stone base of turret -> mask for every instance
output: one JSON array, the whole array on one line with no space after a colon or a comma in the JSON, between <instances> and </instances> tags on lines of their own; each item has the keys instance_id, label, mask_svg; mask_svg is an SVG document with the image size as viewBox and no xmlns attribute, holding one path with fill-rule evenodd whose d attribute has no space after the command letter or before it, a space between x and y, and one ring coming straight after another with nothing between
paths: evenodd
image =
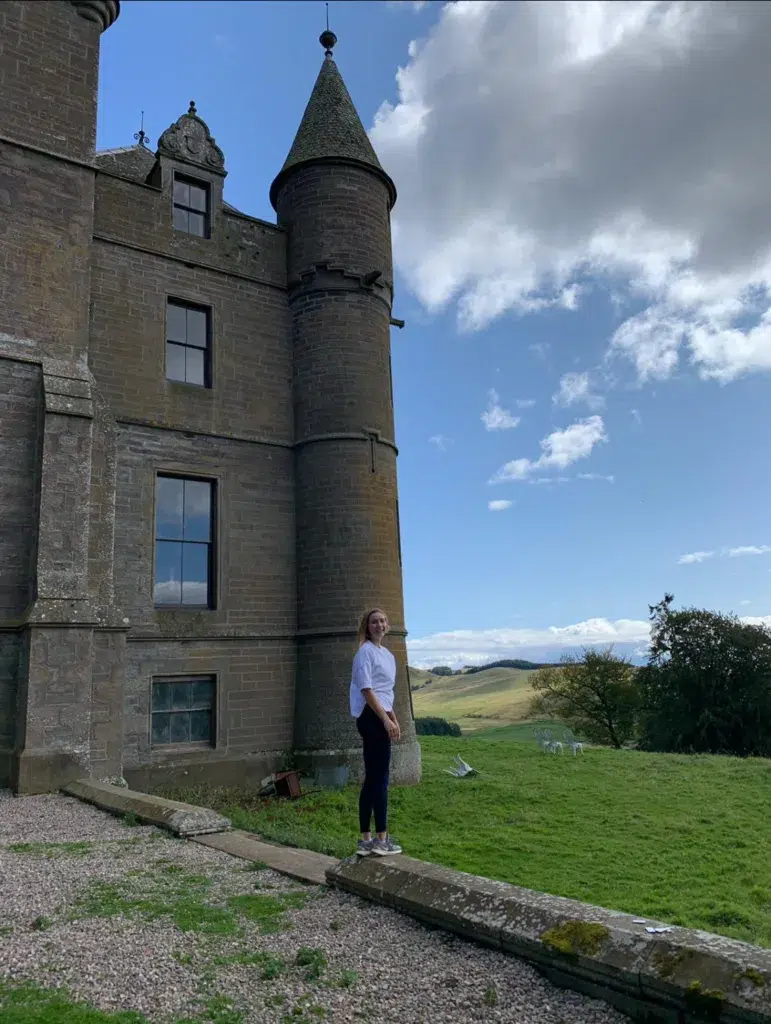
<instances>
[{"instance_id":1,"label":"stone base of turret","mask_svg":"<svg viewBox=\"0 0 771 1024\"><path fill-rule=\"evenodd\" d=\"M318 770L338 767L344 764L348 767L348 782L360 783L364 776L364 769L361 745L350 748L335 750L295 750L294 755L295 762L299 770L315 777ZM393 746L392 751L390 778L391 785L415 785L421 782L421 748L415 736Z\"/></svg>"}]
</instances>

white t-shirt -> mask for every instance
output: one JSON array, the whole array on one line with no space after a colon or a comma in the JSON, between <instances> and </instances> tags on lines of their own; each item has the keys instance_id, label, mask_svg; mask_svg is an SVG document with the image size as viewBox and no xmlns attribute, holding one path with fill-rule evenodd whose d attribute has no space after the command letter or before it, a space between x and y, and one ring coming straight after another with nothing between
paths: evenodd
<instances>
[{"instance_id":1,"label":"white t-shirt","mask_svg":"<svg viewBox=\"0 0 771 1024\"><path fill-rule=\"evenodd\" d=\"M368 688L373 689L385 711L389 712L393 710L396 667L394 656L385 646L378 646L369 641L365 641L358 650L353 660L352 677L350 688L350 709L353 717L358 718L364 710L366 701L361 691Z\"/></svg>"}]
</instances>

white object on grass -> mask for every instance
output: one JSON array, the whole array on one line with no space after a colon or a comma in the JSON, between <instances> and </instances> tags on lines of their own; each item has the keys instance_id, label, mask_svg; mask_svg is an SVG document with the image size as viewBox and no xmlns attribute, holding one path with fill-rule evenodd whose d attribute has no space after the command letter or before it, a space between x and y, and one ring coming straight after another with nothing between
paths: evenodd
<instances>
[{"instance_id":1,"label":"white object on grass","mask_svg":"<svg viewBox=\"0 0 771 1024\"><path fill-rule=\"evenodd\" d=\"M446 773L458 778L465 777L478 774L477 770L473 768L461 759L459 755L456 755L454 759L456 763L457 767L442 770Z\"/></svg>"}]
</instances>

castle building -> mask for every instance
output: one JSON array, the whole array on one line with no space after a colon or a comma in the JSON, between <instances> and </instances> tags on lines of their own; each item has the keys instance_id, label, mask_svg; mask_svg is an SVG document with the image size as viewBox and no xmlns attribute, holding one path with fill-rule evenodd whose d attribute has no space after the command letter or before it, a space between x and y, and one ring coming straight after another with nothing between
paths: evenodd
<instances>
[{"instance_id":1,"label":"castle building","mask_svg":"<svg viewBox=\"0 0 771 1024\"><path fill-rule=\"evenodd\" d=\"M387 643L397 658L397 706L404 739L394 748L394 781L417 782L421 772L407 677L390 356L393 290L390 214L397 194L368 139L332 55L335 35L323 33L324 61L292 147L270 190L276 225L245 215L223 201L226 160L193 103L160 137L155 153L144 144L95 154L97 80L100 37L119 17L119 0L1 0L0 10L0 784L22 794L55 790L76 777L116 778L146 789L177 781L252 785L292 752L300 765L347 757L354 776L360 771L360 745L347 703L358 618L368 606L384 607L392 624Z\"/></svg>"}]
</instances>

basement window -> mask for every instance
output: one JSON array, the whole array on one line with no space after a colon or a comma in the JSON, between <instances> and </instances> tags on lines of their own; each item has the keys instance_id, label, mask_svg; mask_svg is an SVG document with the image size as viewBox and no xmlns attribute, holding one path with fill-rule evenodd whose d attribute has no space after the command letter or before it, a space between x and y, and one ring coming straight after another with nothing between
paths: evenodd
<instances>
[{"instance_id":1,"label":"basement window","mask_svg":"<svg viewBox=\"0 0 771 1024\"><path fill-rule=\"evenodd\" d=\"M215 680L213 676L166 679L162 678L154 679L152 685L151 741L152 747L174 745L197 745L214 746L214 728Z\"/></svg>"}]
</instances>

